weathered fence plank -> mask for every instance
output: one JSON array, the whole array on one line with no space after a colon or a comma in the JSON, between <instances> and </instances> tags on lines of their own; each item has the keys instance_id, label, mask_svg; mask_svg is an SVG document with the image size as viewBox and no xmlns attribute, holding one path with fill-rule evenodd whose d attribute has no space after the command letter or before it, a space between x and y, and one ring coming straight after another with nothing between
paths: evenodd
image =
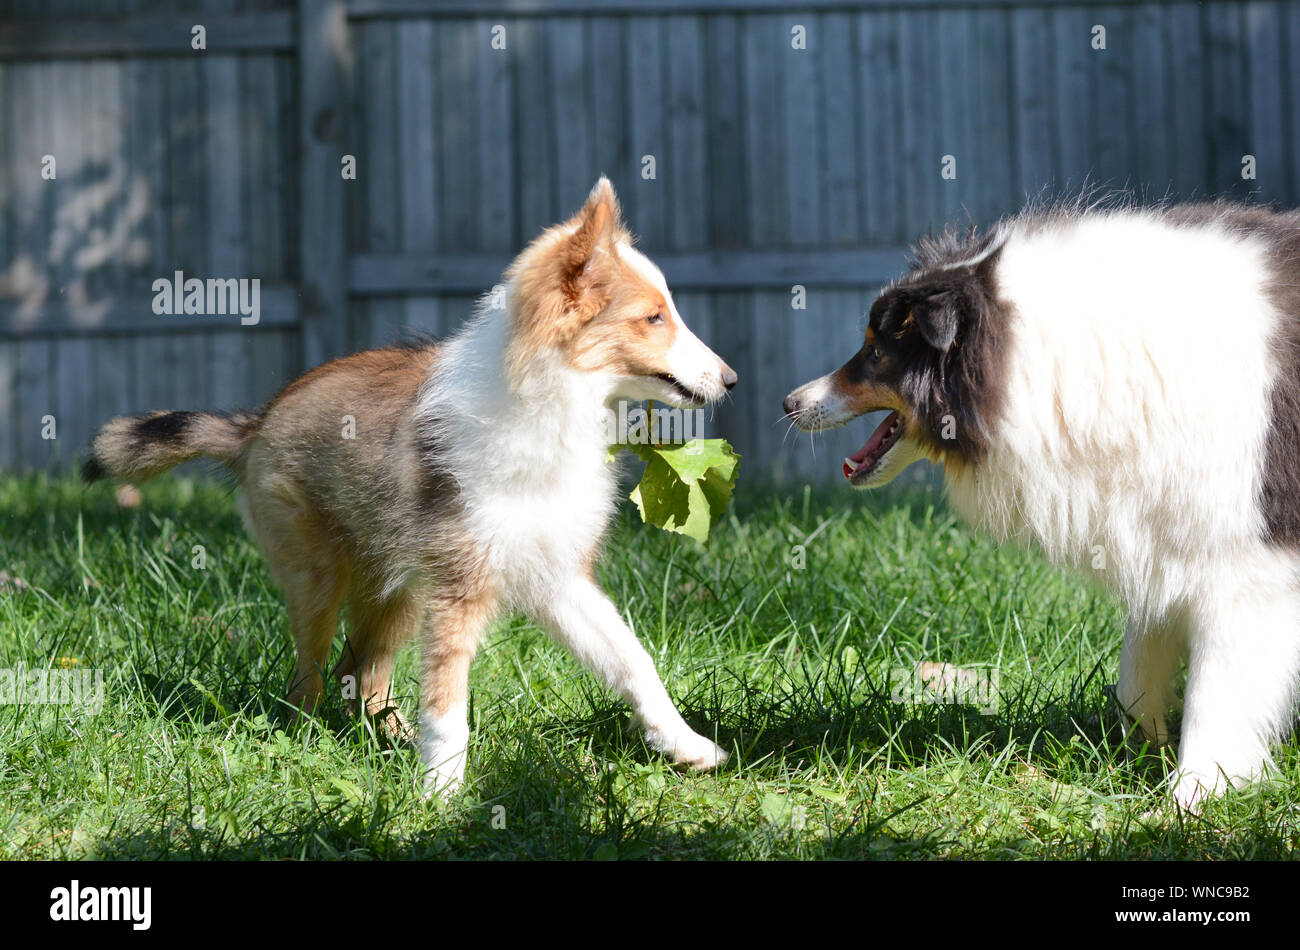
<instances>
[{"instance_id":1,"label":"weathered fence plank","mask_svg":"<svg viewBox=\"0 0 1300 950\"><path fill-rule=\"evenodd\" d=\"M707 239L707 205L705 200L708 178L706 106L708 91L704 81L705 69L704 33L702 17L688 17L680 22L668 50L671 66L667 71L667 113L670 117L667 156L671 173L666 180L669 197L670 231L664 235L662 243L677 250L694 249L705 246ZM597 138L601 133L600 127L596 126Z\"/></svg>"},{"instance_id":2,"label":"weathered fence plank","mask_svg":"<svg viewBox=\"0 0 1300 950\"><path fill-rule=\"evenodd\" d=\"M298 60L300 196L301 232L299 236L303 363L309 367L346 351L347 303L344 279L346 236L344 181L341 175L341 160L346 148L346 101L345 94L348 47L346 5L342 0L298 0Z\"/></svg>"},{"instance_id":3,"label":"weathered fence plank","mask_svg":"<svg viewBox=\"0 0 1300 950\"><path fill-rule=\"evenodd\" d=\"M1244 15L1248 94L1250 105L1249 122L1241 154L1254 156L1256 178L1244 186L1247 190L1271 201L1280 201L1286 194L1287 169L1282 141L1287 117L1282 98L1283 78L1282 43L1285 35L1280 6L1274 3L1251 2Z\"/></svg>"},{"instance_id":4,"label":"weathered fence plank","mask_svg":"<svg viewBox=\"0 0 1300 950\"><path fill-rule=\"evenodd\" d=\"M1245 49L1242 20L1244 10L1239 4L1210 3L1203 10L1203 27L1206 45L1204 67L1208 81L1207 110L1210 151L1209 184L1213 192L1227 192L1243 197L1249 185L1240 176L1242 156L1247 152L1248 103L1245 80L1246 72L1243 56Z\"/></svg>"},{"instance_id":5,"label":"weathered fence plank","mask_svg":"<svg viewBox=\"0 0 1300 950\"><path fill-rule=\"evenodd\" d=\"M207 30L207 49L211 52L264 52L291 48L294 42L294 16L292 12L253 12L227 14L143 15L113 19L79 16L56 20L20 19L0 21L0 58L6 60L56 57L133 56L159 55L172 56L190 47L193 25L202 24Z\"/></svg>"},{"instance_id":6,"label":"weathered fence plank","mask_svg":"<svg viewBox=\"0 0 1300 950\"><path fill-rule=\"evenodd\" d=\"M824 225L822 238L828 243L841 246L859 244L864 236L860 227L859 172L860 163L857 64L855 60L853 19L847 13L826 14L821 18L818 48L817 97L822 104L819 135L824 168L820 176L823 181Z\"/></svg>"},{"instance_id":7,"label":"weathered fence plank","mask_svg":"<svg viewBox=\"0 0 1300 950\"><path fill-rule=\"evenodd\" d=\"M1053 184L1058 164L1053 154L1055 144L1051 100L1050 19L1042 9L1016 10L1012 15L1014 59L1014 92L1016 104L1017 173L1015 187L1020 196L1032 196Z\"/></svg>"},{"instance_id":8,"label":"weathered fence plank","mask_svg":"<svg viewBox=\"0 0 1300 950\"><path fill-rule=\"evenodd\" d=\"M897 13L884 12L859 15L856 19L855 55L861 84L859 92L859 113L861 117L861 176L858 182L858 203L864 238L870 242L895 243L907 239L903 208L904 189L898 186L906 164L903 148L901 128L902 104L899 89L901 84L900 43Z\"/></svg>"},{"instance_id":9,"label":"weathered fence plank","mask_svg":"<svg viewBox=\"0 0 1300 950\"><path fill-rule=\"evenodd\" d=\"M633 166L627 197L630 201L629 211L635 230L658 246L665 245L667 236L668 180L683 174L684 170L672 167L668 147L668 124L665 112L664 55L660 20L651 18L631 18L625 27L628 85L629 134ZM653 160L655 178L646 178L646 156Z\"/></svg>"},{"instance_id":10,"label":"weathered fence plank","mask_svg":"<svg viewBox=\"0 0 1300 950\"><path fill-rule=\"evenodd\" d=\"M477 138L479 180L475 198L477 206L478 248L486 250L508 251L516 240L516 222L513 183L517 175L513 145L513 98L515 90L512 78L509 36L505 35L506 49L492 49L489 42L493 25L489 20L477 20L474 36L479 52L471 65L474 73L477 128L472 132Z\"/></svg>"}]
</instances>

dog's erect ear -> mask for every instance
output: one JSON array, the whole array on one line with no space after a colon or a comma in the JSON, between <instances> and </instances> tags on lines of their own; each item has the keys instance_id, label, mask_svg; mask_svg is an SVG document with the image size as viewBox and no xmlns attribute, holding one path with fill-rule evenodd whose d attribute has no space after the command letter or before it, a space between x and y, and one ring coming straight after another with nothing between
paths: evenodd
<instances>
[{"instance_id":1,"label":"dog's erect ear","mask_svg":"<svg viewBox=\"0 0 1300 950\"><path fill-rule=\"evenodd\" d=\"M921 336L929 345L941 352L947 352L953 345L957 332L962 301L960 292L955 290L946 290L931 295L915 304L912 313Z\"/></svg>"},{"instance_id":2,"label":"dog's erect ear","mask_svg":"<svg viewBox=\"0 0 1300 950\"><path fill-rule=\"evenodd\" d=\"M591 292L598 283L602 269L611 263L616 253L615 247L623 232L620 209L613 187L607 178L602 176L591 191L583 209L568 223L574 230L565 238L560 264L562 271L562 283L567 297L575 304Z\"/></svg>"},{"instance_id":3,"label":"dog's erect ear","mask_svg":"<svg viewBox=\"0 0 1300 950\"><path fill-rule=\"evenodd\" d=\"M602 176L591 191L583 208L570 223L575 227L567 242L565 263L573 270L581 270L596 256L603 251L612 251L618 233L621 229L621 214L617 198L609 180Z\"/></svg>"}]
</instances>

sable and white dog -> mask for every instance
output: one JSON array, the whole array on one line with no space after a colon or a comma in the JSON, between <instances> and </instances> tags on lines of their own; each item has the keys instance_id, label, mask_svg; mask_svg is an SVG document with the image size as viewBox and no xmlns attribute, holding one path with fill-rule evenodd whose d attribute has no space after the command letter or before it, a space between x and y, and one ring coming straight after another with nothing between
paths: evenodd
<instances>
[{"instance_id":1,"label":"sable and white dog","mask_svg":"<svg viewBox=\"0 0 1300 950\"><path fill-rule=\"evenodd\" d=\"M874 409L891 411L863 448L844 462L844 475L855 488L878 487L921 457L943 464L948 494L961 517L997 538L1036 544L1053 560L1093 571L1125 600L1130 611L1116 695L1149 739L1163 744L1176 671L1188 661L1179 761L1170 789L1179 803L1192 807L1205 795L1261 777L1270 769L1269 745L1291 726L1300 666L1300 215L1223 202L1141 209L1065 207L1027 211L982 233L922 240L909 273L881 292L871 309L864 345L843 367L790 393L784 408L803 429L835 427Z\"/></svg>"},{"instance_id":2,"label":"sable and white dog","mask_svg":"<svg viewBox=\"0 0 1300 950\"><path fill-rule=\"evenodd\" d=\"M467 685L470 664L487 625L502 609L523 610L631 705L651 747L691 767L711 768L727 757L714 742L692 731L672 703L648 655L593 577L592 566L615 503L616 475L607 458L608 413L615 401L653 399L684 408L716 400L736 382L736 374L686 328L659 270L631 244L609 181L601 178L579 215L542 233L507 270L505 309L483 308L464 329L444 343L370 350L325 364L294 380L259 413L161 412L112 420L97 434L84 470L87 478L144 479L200 455L220 459L239 476L246 520L285 591L298 660L289 698L295 707L311 711L319 698L340 604L347 593L352 620L348 652L336 675L356 677L361 710L403 727L390 701L390 680L397 648L418 632L422 642L420 748L428 791L451 791L462 782L468 752Z\"/></svg>"}]
</instances>

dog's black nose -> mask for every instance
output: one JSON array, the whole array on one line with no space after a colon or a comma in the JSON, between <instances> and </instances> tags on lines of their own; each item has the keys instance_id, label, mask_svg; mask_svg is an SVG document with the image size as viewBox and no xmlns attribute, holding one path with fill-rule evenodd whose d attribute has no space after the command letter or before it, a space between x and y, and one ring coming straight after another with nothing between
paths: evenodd
<instances>
[{"instance_id":1,"label":"dog's black nose","mask_svg":"<svg viewBox=\"0 0 1300 950\"><path fill-rule=\"evenodd\" d=\"M798 410L798 403L793 393L784 398L782 405L786 415L792 415Z\"/></svg>"},{"instance_id":2,"label":"dog's black nose","mask_svg":"<svg viewBox=\"0 0 1300 950\"><path fill-rule=\"evenodd\" d=\"M736 384L738 380L738 374L728 366L723 366L722 380L724 385L727 390L731 390Z\"/></svg>"}]
</instances>

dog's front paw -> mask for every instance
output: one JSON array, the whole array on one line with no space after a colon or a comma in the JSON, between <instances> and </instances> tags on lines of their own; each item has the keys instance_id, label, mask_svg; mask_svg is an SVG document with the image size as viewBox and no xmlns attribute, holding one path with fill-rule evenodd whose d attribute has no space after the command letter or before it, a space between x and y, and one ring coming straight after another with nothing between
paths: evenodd
<instances>
[{"instance_id":1,"label":"dog's front paw","mask_svg":"<svg viewBox=\"0 0 1300 950\"><path fill-rule=\"evenodd\" d=\"M1170 780L1170 798L1182 808L1194 814L1199 814L1207 800L1221 795L1230 790L1244 788L1254 783L1268 784L1276 767L1267 756L1239 755L1233 758L1200 756L1193 755L1180 764L1179 770ZM1183 743L1184 749L1188 744L1186 738Z\"/></svg>"},{"instance_id":2,"label":"dog's front paw","mask_svg":"<svg viewBox=\"0 0 1300 950\"><path fill-rule=\"evenodd\" d=\"M664 751L673 760L674 764L685 766L693 770L711 770L723 764L728 759L728 753L708 738L691 732L675 737Z\"/></svg>"},{"instance_id":3,"label":"dog's front paw","mask_svg":"<svg viewBox=\"0 0 1300 950\"><path fill-rule=\"evenodd\" d=\"M1205 802L1209 798L1221 793L1225 784L1221 774L1217 781L1213 776L1198 772L1183 771L1176 775L1170 785L1170 800L1181 809L1195 815L1200 813Z\"/></svg>"}]
</instances>

